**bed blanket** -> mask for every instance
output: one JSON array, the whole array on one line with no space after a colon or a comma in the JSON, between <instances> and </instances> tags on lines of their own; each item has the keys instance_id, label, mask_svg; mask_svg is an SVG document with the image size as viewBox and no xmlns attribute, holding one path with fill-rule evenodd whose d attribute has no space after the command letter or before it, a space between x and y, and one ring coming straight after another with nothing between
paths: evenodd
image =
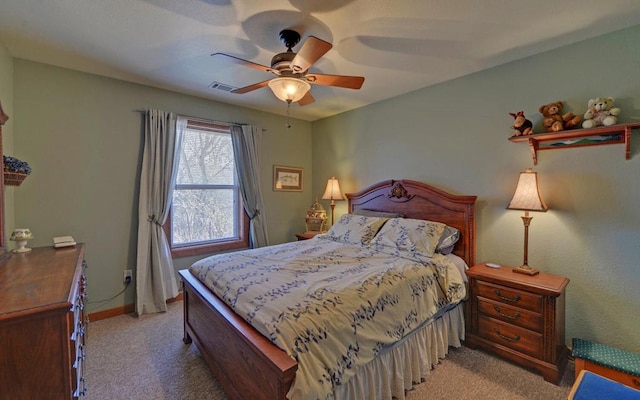
<instances>
[{"instance_id":1,"label":"bed blanket","mask_svg":"<svg viewBox=\"0 0 640 400\"><path fill-rule=\"evenodd\" d=\"M461 301L467 293L458 269L445 257L436 253L432 258L417 260L395 250L386 252L384 248L339 243L320 237L314 239L212 256L194 263L190 268L191 272L251 325L298 362L298 371L287 397L291 399L331 399L334 386L345 382L354 375L357 368L368 363L382 350L401 339L435 315L442 308Z\"/></svg>"}]
</instances>

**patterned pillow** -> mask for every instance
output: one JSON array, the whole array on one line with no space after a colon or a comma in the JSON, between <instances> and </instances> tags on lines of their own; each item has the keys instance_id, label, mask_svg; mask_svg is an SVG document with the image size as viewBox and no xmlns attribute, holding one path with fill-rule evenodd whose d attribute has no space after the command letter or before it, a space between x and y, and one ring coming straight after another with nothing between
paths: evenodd
<instances>
[{"instance_id":1,"label":"patterned pillow","mask_svg":"<svg viewBox=\"0 0 640 400\"><path fill-rule=\"evenodd\" d=\"M460 231L457 229L446 225L442 235L440 238L436 247L436 252L440 254L446 255L452 253L455 246L460 237Z\"/></svg>"},{"instance_id":2,"label":"patterned pillow","mask_svg":"<svg viewBox=\"0 0 640 400\"><path fill-rule=\"evenodd\" d=\"M399 218L394 218L387 222L371 242L372 245L387 247L419 256L432 257L435 251L438 242L446 226L447 225L441 223L423 220Z\"/></svg>"},{"instance_id":3,"label":"patterned pillow","mask_svg":"<svg viewBox=\"0 0 640 400\"><path fill-rule=\"evenodd\" d=\"M351 214L345 214L339 219L323 237L329 239L340 242L367 245L376 234L380 228L389 219L387 218L360 216Z\"/></svg>"}]
</instances>

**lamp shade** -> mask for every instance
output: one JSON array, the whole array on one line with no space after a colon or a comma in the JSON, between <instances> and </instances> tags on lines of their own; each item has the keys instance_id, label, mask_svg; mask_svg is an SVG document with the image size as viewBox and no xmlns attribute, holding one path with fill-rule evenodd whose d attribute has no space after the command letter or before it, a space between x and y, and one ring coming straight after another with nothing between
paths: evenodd
<instances>
[{"instance_id":1,"label":"lamp shade","mask_svg":"<svg viewBox=\"0 0 640 400\"><path fill-rule=\"evenodd\" d=\"M307 82L301 79L290 77L279 77L269 80L268 85L277 98L285 102L296 102L303 98L310 89L311 85Z\"/></svg>"},{"instance_id":2,"label":"lamp shade","mask_svg":"<svg viewBox=\"0 0 640 400\"><path fill-rule=\"evenodd\" d=\"M539 192L537 174L531 168L527 168L524 172L521 172L515 192L512 199L507 208L508 209L530 211L540 211L545 212L548 208L544 201L541 197Z\"/></svg>"},{"instance_id":3,"label":"lamp shade","mask_svg":"<svg viewBox=\"0 0 640 400\"><path fill-rule=\"evenodd\" d=\"M343 198L338 181L335 177L331 177L328 181L324 194L322 195L322 199L329 200L343 200Z\"/></svg>"}]
</instances>

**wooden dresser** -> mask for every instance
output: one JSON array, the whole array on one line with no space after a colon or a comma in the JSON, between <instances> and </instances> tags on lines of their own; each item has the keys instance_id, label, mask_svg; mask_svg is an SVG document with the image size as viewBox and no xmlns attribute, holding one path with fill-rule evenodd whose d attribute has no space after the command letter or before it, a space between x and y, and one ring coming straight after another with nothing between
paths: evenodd
<instances>
[{"instance_id":1,"label":"wooden dresser","mask_svg":"<svg viewBox=\"0 0 640 400\"><path fill-rule=\"evenodd\" d=\"M503 266L497 269L480 264L472 267L467 272L470 282L470 306L465 345L471 348L479 348L496 353L504 358L540 372L547 381L558 384L562 377L568 360L568 350L565 344L565 300L564 291L570 280L564 277L542 273L532 276L513 272L511 267Z\"/></svg>"},{"instance_id":2,"label":"wooden dresser","mask_svg":"<svg viewBox=\"0 0 640 400\"><path fill-rule=\"evenodd\" d=\"M77 398L85 395L83 372L85 348L85 314L84 309L86 282L84 275L84 244L79 244L73 247L57 249L50 247L34 248L30 253L14 254L0 264L0 399L44 399L51 400Z\"/></svg>"}]
</instances>

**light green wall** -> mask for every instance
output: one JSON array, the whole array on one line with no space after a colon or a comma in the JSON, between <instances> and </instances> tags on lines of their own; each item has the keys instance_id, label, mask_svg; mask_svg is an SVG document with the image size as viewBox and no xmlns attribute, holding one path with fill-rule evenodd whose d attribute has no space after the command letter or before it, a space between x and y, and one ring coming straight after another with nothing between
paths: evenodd
<instances>
[{"instance_id":1,"label":"light green wall","mask_svg":"<svg viewBox=\"0 0 640 400\"><path fill-rule=\"evenodd\" d=\"M293 240L295 233L304 229L304 216L311 201L310 185L302 192L272 192L272 164L289 165L311 170L311 123L292 119L292 128L286 130L284 117L134 84L32 62L15 59L14 112L15 156L30 163L33 172L15 192L15 224L30 228L36 237L29 245L49 246L53 236L72 235L76 240L87 243L88 276L90 300L94 301L111 297L123 288L122 271L135 265L137 230L137 204L142 145L142 117L135 109L156 108L187 115L223 121L237 121L252 124L267 129L263 143L261 180L268 221L268 233L272 244ZM111 302L91 305L89 312L134 303L133 285L121 296ZM186 267L197 257L176 260L176 269Z\"/></svg>"},{"instance_id":2,"label":"light green wall","mask_svg":"<svg viewBox=\"0 0 640 400\"><path fill-rule=\"evenodd\" d=\"M13 113L13 59L8 52L4 44L0 40L0 99L5 114L10 117L2 128L3 144L3 150L5 155L12 155L13 151L13 128L14 124ZM7 186L4 193L5 211L5 238L8 239L10 231L15 224L14 217L14 187ZM9 241L6 240L5 246L9 248Z\"/></svg>"},{"instance_id":3,"label":"light green wall","mask_svg":"<svg viewBox=\"0 0 640 400\"><path fill-rule=\"evenodd\" d=\"M477 195L477 259L518 266L523 258L523 227L520 212L504 210L515 188L519 172L533 165L528 145L508 142L512 120L507 113L522 110L538 125L541 118L537 111L540 105L559 100L565 101L568 110L583 114L590 97L613 96L622 109L621 122L636 122L640 116L640 25L632 28L569 46L441 84L313 123L313 151L314 193L319 192L329 176L337 175L345 192L355 191L381 180L405 178L427 182L453 193ZM546 213L535 213L530 229L529 264L544 271L569 277L571 281L567 289L567 344L573 336L592 339L640 353L640 197L640 133L633 133L632 160L625 160L624 146L614 145L540 152L537 167L542 195L551 209ZM346 201L336 206L336 216L346 212Z\"/></svg>"}]
</instances>

